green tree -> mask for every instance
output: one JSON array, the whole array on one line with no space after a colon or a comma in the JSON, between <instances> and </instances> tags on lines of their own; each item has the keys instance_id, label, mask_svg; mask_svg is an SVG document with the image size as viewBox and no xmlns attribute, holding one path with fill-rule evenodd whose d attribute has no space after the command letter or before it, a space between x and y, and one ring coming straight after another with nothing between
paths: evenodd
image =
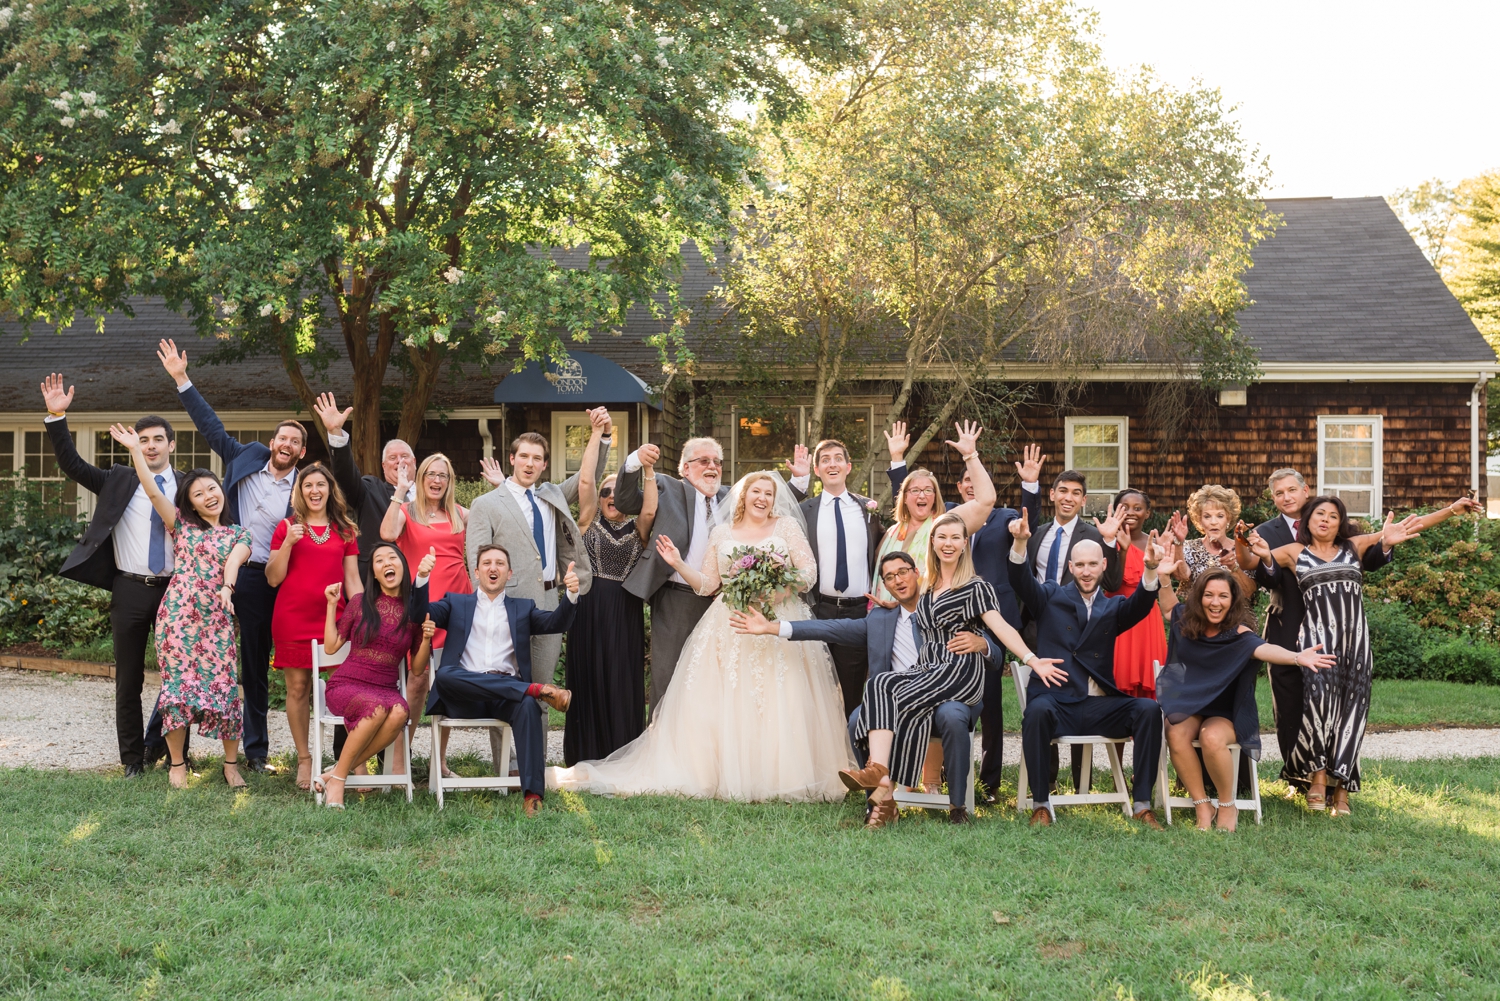
<instances>
[{"instance_id":1,"label":"green tree","mask_svg":"<svg viewBox=\"0 0 1500 1001\"><path fill-rule=\"evenodd\" d=\"M826 0L772 0L754 5L663 0L633 5L560 0L484 4L475 0L224 0L36 0L0 10L0 227L8 234L0 264L0 309L32 322L64 326L79 312L99 318L143 295L163 297L234 352L274 352L310 412L309 372L342 355L354 369L355 453L367 466L376 463L382 390L393 364L406 372L400 405L401 435L414 436L445 363L513 353L539 359L622 319L628 305L662 286L674 272L684 240L712 240L727 227L729 192L744 182L750 149L736 108L755 101L779 119L799 101L785 67L812 65L841 52L845 14Z\"/></svg>"},{"instance_id":2,"label":"green tree","mask_svg":"<svg viewBox=\"0 0 1500 1001\"><path fill-rule=\"evenodd\" d=\"M911 446L915 453L1011 359L1035 361L1075 374L1107 361L1146 359L1211 385L1252 380L1259 368L1235 326L1234 314L1246 301L1239 275L1249 264L1251 246L1274 222L1254 196L1266 173L1244 146L1214 90L1173 90L1146 74L1121 77L1107 69L1092 38L1093 17L1060 0L940 0L917 7L894 0L869 0L858 7L855 23L861 58L839 69L810 77L806 115L762 135L761 163L772 182L738 222L740 237L726 283L730 303L742 314L750 338L781 331L776 350L800 331L815 349L815 400L821 401L850 370L849 352L886 353L900 368L894 408L904 411L919 380L940 373L956 382Z\"/></svg>"},{"instance_id":3,"label":"green tree","mask_svg":"<svg viewBox=\"0 0 1500 1001\"><path fill-rule=\"evenodd\" d=\"M1387 199L1428 259L1439 273L1446 275L1452 260L1451 237L1459 211L1458 196L1456 190L1435 177L1413 187L1400 189Z\"/></svg>"}]
</instances>

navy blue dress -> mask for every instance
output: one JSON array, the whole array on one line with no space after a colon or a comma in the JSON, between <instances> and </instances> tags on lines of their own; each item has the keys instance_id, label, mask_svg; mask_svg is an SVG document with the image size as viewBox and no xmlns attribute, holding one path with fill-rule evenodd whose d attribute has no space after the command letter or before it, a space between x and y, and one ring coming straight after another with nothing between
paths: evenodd
<instances>
[{"instance_id":1,"label":"navy blue dress","mask_svg":"<svg viewBox=\"0 0 1500 1001\"><path fill-rule=\"evenodd\" d=\"M1224 630L1214 637L1186 638L1181 627L1185 606L1178 604L1172 611L1169 645L1169 660L1157 680L1157 698L1168 721L1175 724L1195 715L1228 718L1234 724L1237 742L1252 759L1259 760L1261 751L1258 711L1255 698L1258 664L1254 658L1254 651L1267 641L1252 631Z\"/></svg>"}]
</instances>

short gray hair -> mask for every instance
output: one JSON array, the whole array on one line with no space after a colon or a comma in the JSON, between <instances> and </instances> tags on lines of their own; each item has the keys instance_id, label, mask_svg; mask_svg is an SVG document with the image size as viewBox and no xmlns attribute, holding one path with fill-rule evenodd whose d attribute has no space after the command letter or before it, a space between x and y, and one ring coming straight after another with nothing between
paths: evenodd
<instances>
[{"instance_id":1,"label":"short gray hair","mask_svg":"<svg viewBox=\"0 0 1500 1001\"><path fill-rule=\"evenodd\" d=\"M683 444L678 467L679 474L685 473L688 463L700 449L711 449L718 458L723 459L723 449L721 445L716 439L709 437L696 437L688 440Z\"/></svg>"},{"instance_id":2,"label":"short gray hair","mask_svg":"<svg viewBox=\"0 0 1500 1001\"><path fill-rule=\"evenodd\" d=\"M1294 468L1287 467L1275 470L1269 477L1267 483L1269 489L1273 489L1276 482L1286 478L1294 478L1300 486L1306 487L1306 482L1302 474Z\"/></svg>"},{"instance_id":3,"label":"short gray hair","mask_svg":"<svg viewBox=\"0 0 1500 1001\"><path fill-rule=\"evenodd\" d=\"M390 450L393 446L400 446L406 448L415 457L414 451L410 445L403 440L398 438L393 438L385 443L381 452L381 461L384 462L387 457Z\"/></svg>"}]
</instances>

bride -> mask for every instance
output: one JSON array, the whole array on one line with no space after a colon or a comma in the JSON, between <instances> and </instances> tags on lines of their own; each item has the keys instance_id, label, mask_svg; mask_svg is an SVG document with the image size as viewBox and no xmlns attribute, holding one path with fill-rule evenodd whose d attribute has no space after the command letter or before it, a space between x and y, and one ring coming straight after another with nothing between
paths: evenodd
<instances>
[{"instance_id":1,"label":"bride","mask_svg":"<svg viewBox=\"0 0 1500 1001\"><path fill-rule=\"evenodd\" d=\"M775 636L738 635L731 627L722 595L713 603L689 637L671 681L647 731L603 760L581 762L569 769L549 769L556 787L612 795L654 793L745 801L837 801L847 794L837 774L853 765L840 692L828 650L823 643L784 643ZM664 536L657 541L660 554L700 595L717 593L735 548L748 545L789 556L804 591L816 582L817 570L798 510L777 473L756 471L739 480L722 509L733 513L710 532L708 554L701 570L687 566L677 548ZM775 616L792 621L810 617L806 606L795 594L784 593L775 600Z\"/></svg>"}]
</instances>

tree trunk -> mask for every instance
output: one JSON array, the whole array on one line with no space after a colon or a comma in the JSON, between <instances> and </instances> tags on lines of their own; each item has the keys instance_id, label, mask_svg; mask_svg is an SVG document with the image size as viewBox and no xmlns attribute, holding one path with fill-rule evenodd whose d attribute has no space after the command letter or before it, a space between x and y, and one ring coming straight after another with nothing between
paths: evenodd
<instances>
[{"instance_id":1,"label":"tree trunk","mask_svg":"<svg viewBox=\"0 0 1500 1001\"><path fill-rule=\"evenodd\" d=\"M415 443L420 437L428 405L441 372L441 364L446 348L432 339L425 347L407 347L407 354L413 366L413 381L407 388L403 401L398 432L398 436L410 444Z\"/></svg>"},{"instance_id":2,"label":"tree trunk","mask_svg":"<svg viewBox=\"0 0 1500 1001\"><path fill-rule=\"evenodd\" d=\"M280 346L280 355L283 366L306 412L305 421L310 422L326 444L327 432L314 410L315 396L302 370L296 350L295 337L285 330L283 324L277 319L275 326L277 340Z\"/></svg>"}]
</instances>

